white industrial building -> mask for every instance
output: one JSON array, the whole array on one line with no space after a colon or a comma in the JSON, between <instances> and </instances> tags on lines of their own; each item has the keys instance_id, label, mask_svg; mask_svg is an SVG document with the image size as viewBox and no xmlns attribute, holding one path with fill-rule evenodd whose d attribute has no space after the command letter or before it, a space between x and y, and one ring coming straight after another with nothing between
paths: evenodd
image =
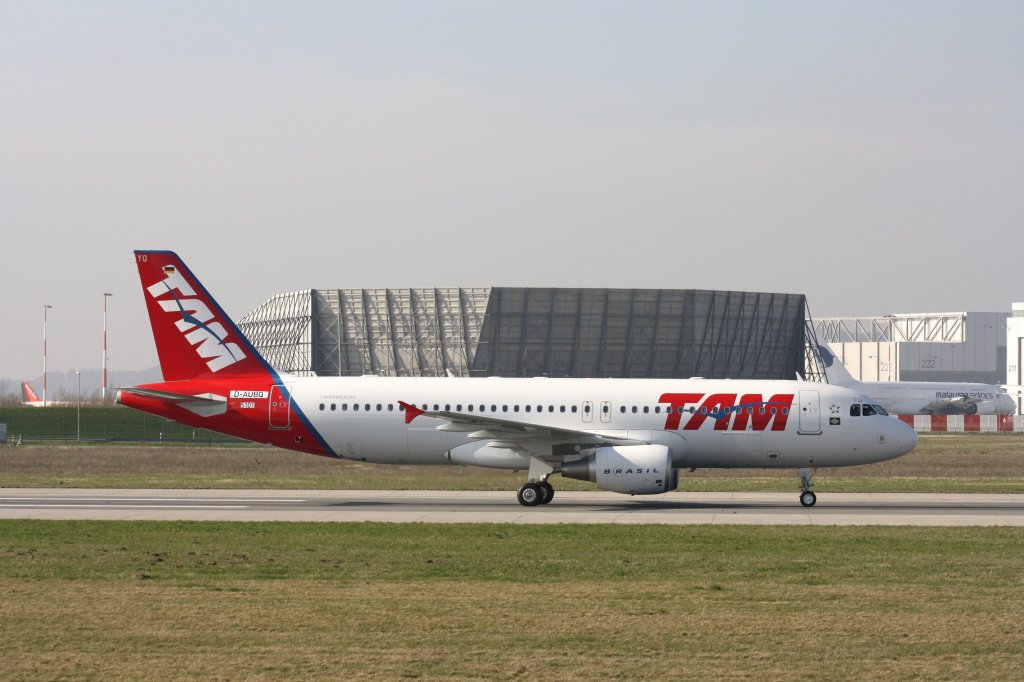
<instances>
[{"instance_id":1,"label":"white industrial building","mask_svg":"<svg viewBox=\"0 0 1024 682\"><path fill-rule=\"evenodd\" d=\"M1008 393L1017 401L1017 415L1024 414L1024 303L1013 303L1010 317L1006 318L1006 372L1005 381Z\"/></svg>"},{"instance_id":2,"label":"white industrial building","mask_svg":"<svg viewBox=\"0 0 1024 682\"><path fill-rule=\"evenodd\" d=\"M920 381L977 382L1001 385L1007 382L1008 315L1004 312L953 312L947 313L896 314L873 317L849 317L823 318L813 321L818 341L827 343L855 378L866 381Z\"/></svg>"}]
</instances>

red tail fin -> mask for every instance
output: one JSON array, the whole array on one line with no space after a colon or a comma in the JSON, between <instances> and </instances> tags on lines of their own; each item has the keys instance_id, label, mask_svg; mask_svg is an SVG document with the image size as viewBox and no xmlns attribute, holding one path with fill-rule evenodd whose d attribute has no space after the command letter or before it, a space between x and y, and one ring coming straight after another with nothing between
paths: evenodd
<instances>
[{"instance_id":1,"label":"red tail fin","mask_svg":"<svg viewBox=\"0 0 1024 682\"><path fill-rule=\"evenodd\" d=\"M41 402L41 398L36 393L28 382L22 382L21 386L23 397L23 402L28 403L37 402Z\"/></svg>"},{"instance_id":2,"label":"red tail fin","mask_svg":"<svg viewBox=\"0 0 1024 682\"><path fill-rule=\"evenodd\" d=\"M136 251L135 255L162 371L165 381L185 380L203 376L219 376L265 374L271 369L193 274L175 253L168 251Z\"/></svg>"}]
</instances>

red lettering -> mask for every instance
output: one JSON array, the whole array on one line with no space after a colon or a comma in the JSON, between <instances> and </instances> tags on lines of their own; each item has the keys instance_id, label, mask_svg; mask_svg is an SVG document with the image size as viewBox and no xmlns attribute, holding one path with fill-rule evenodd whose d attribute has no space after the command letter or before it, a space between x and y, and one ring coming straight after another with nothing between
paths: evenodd
<instances>
[{"instance_id":1,"label":"red lettering","mask_svg":"<svg viewBox=\"0 0 1024 682\"><path fill-rule=\"evenodd\" d=\"M682 414L682 409L688 404L694 404L701 400L705 394L701 393L683 393L679 394L671 393L667 393L660 396L659 403L663 403L668 402L670 405L665 424L665 430L678 430Z\"/></svg>"},{"instance_id":2,"label":"red lettering","mask_svg":"<svg viewBox=\"0 0 1024 682\"><path fill-rule=\"evenodd\" d=\"M761 394L749 394L743 396L737 406L737 413L733 421L732 430L739 431L746 429L749 421L754 431L765 431L770 423L772 431L784 431L788 420L788 413L793 401L793 394L780 394L772 396L769 401L764 402Z\"/></svg>"},{"instance_id":3,"label":"red lettering","mask_svg":"<svg viewBox=\"0 0 1024 682\"><path fill-rule=\"evenodd\" d=\"M709 416L716 420L715 430L727 430L729 426L729 416L736 400L737 394L712 394L706 398L700 407L699 411L694 414L683 428L683 430L698 430Z\"/></svg>"}]
</instances>

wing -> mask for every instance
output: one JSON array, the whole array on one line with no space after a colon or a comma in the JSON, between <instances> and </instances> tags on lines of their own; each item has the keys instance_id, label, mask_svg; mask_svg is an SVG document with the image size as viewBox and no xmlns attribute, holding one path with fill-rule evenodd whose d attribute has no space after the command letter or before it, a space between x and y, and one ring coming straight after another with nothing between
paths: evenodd
<instances>
[{"instance_id":1,"label":"wing","mask_svg":"<svg viewBox=\"0 0 1024 682\"><path fill-rule=\"evenodd\" d=\"M405 423L410 423L420 415L443 420L447 422L436 427L438 431L463 432L470 440L488 440L491 447L520 451L543 446L572 446L631 445L650 444L649 440L625 437L606 432L569 429L483 415L444 411L424 410L403 401L398 401L405 411Z\"/></svg>"}]
</instances>

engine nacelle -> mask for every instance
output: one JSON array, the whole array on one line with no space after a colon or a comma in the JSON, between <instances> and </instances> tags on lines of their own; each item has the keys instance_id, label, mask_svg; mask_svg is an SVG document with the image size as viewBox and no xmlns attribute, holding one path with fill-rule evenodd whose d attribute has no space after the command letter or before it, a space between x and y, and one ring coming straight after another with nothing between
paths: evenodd
<instances>
[{"instance_id":1,"label":"engine nacelle","mask_svg":"<svg viewBox=\"0 0 1024 682\"><path fill-rule=\"evenodd\" d=\"M662 445L636 445L632 446L615 446L598 448L593 456L563 465L561 472L564 477L593 482L601 489L621 493L635 495L658 494L675 490L678 486L678 471L672 467L671 449Z\"/></svg>"},{"instance_id":2,"label":"engine nacelle","mask_svg":"<svg viewBox=\"0 0 1024 682\"><path fill-rule=\"evenodd\" d=\"M967 414L988 415L994 415L998 413L996 401L980 401L974 404L974 410Z\"/></svg>"}]
</instances>

